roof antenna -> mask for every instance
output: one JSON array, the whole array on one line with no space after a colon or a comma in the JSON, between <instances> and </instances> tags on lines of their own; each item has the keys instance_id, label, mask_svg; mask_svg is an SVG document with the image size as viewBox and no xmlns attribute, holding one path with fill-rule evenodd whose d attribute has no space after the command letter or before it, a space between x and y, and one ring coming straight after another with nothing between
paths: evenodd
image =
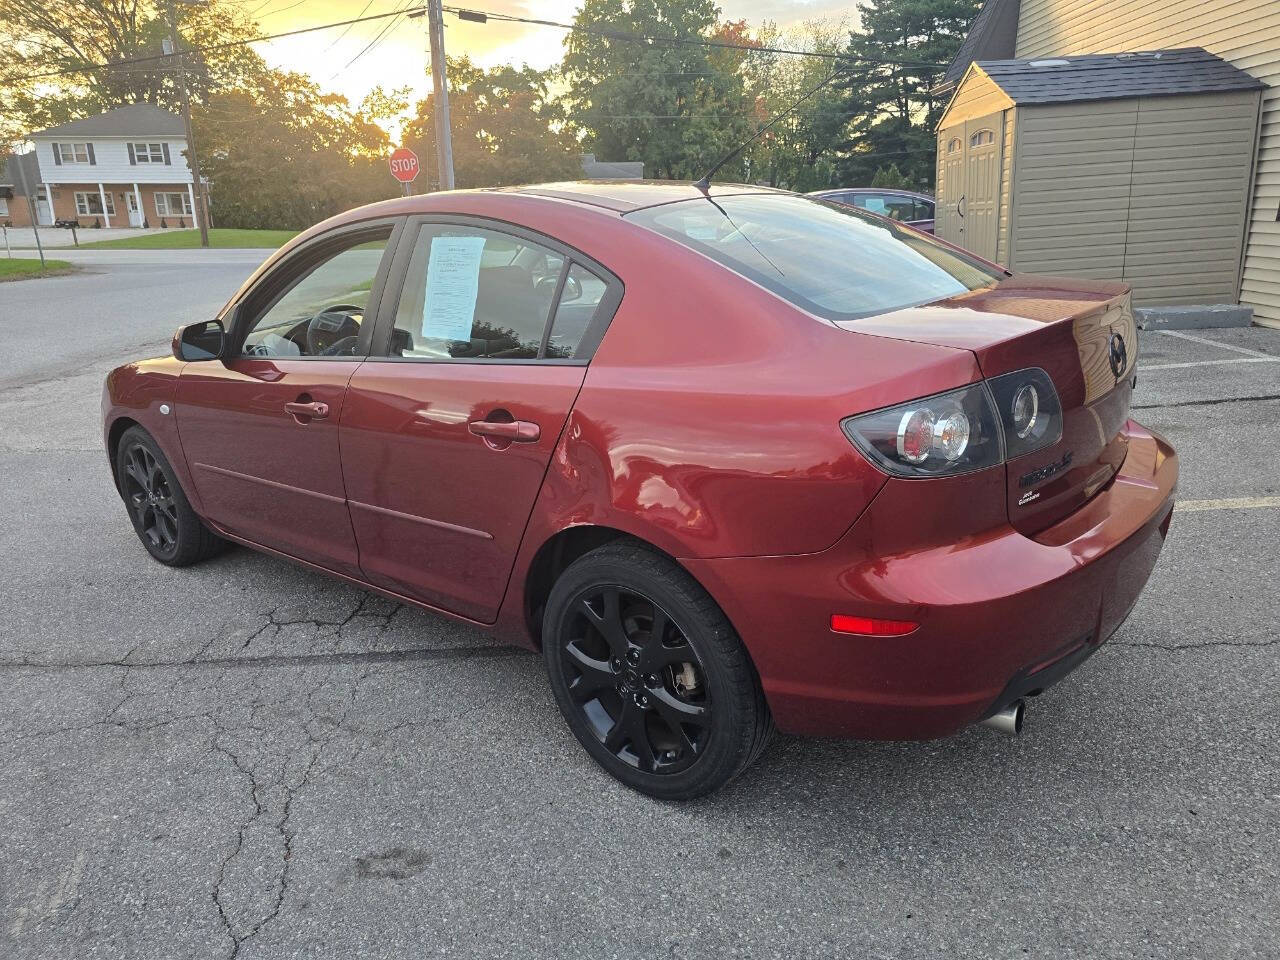
<instances>
[{"instance_id":1,"label":"roof antenna","mask_svg":"<svg viewBox=\"0 0 1280 960\"><path fill-rule=\"evenodd\" d=\"M752 136L734 149L709 169L699 180L695 181L694 186L706 194L709 190L711 177L715 175L723 166L737 157L740 153L757 140L771 127L829 84L840 74L838 68L817 85L803 95L784 111L763 124Z\"/></svg>"}]
</instances>

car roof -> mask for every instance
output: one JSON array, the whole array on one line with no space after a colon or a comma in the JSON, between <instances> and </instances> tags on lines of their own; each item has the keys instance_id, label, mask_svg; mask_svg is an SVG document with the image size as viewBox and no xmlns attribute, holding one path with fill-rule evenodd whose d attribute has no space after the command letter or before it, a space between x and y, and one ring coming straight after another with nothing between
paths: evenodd
<instances>
[{"instance_id":1,"label":"car roof","mask_svg":"<svg viewBox=\"0 0 1280 960\"><path fill-rule=\"evenodd\" d=\"M767 187L741 184L714 184L705 192L691 182L666 180L590 180L495 188L495 192L510 193L571 201L624 213L642 208L709 196L715 197L763 193L794 195L790 192Z\"/></svg>"}]
</instances>

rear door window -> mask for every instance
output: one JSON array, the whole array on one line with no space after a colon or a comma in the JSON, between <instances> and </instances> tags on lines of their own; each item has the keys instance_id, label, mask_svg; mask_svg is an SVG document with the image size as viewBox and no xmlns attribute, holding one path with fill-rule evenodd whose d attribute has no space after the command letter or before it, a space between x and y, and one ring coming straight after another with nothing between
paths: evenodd
<instances>
[{"instance_id":1,"label":"rear door window","mask_svg":"<svg viewBox=\"0 0 1280 960\"><path fill-rule=\"evenodd\" d=\"M1003 274L918 232L871 216L855 207L835 206L795 195L741 194L698 198L633 211L625 216L705 255L803 309L829 319L848 320L935 301L993 285Z\"/></svg>"},{"instance_id":2,"label":"rear door window","mask_svg":"<svg viewBox=\"0 0 1280 960\"><path fill-rule=\"evenodd\" d=\"M587 359L599 340L606 314L617 305L620 290L610 297L610 283L560 249L523 236L472 225L428 222L421 226L411 252L395 315L389 350L391 357L426 360L511 361Z\"/></svg>"}]
</instances>

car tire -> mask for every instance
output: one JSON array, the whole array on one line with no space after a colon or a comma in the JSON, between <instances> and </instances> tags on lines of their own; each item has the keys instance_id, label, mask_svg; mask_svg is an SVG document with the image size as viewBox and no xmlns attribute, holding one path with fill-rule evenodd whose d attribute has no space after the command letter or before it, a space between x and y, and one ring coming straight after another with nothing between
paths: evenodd
<instances>
[{"instance_id":1,"label":"car tire","mask_svg":"<svg viewBox=\"0 0 1280 960\"><path fill-rule=\"evenodd\" d=\"M641 792L660 799L687 800L715 791L734 779L761 754L774 729L754 666L731 624L710 595L679 564L634 540L611 542L580 557L565 569L551 589L544 616L543 651L553 692L568 725L590 755L618 780Z\"/></svg>"},{"instance_id":2,"label":"car tire","mask_svg":"<svg viewBox=\"0 0 1280 960\"><path fill-rule=\"evenodd\" d=\"M176 567L188 566L213 556L225 549L226 543L206 527L191 507L171 465L152 436L142 428L134 426L125 431L118 444L116 454L116 475L118 488L140 541L153 558L166 565Z\"/></svg>"}]
</instances>

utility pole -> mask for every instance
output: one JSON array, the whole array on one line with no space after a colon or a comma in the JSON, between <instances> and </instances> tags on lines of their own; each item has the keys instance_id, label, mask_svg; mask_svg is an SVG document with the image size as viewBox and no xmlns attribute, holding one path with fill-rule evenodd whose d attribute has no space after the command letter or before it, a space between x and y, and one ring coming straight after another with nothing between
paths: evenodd
<instances>
[{"instance_id":1,"label":"utility pole","mask_svg":"<svg viewBox=\"0 0 1280 960\"><path fill-rule=\"evenodd\" d=\"M444 42L443 10L441 0L426 0L433 84L434 106L434 119L440 186L442 190L454 190L454 175Z\"/></svg>"},{"instance_id":2,"label":"utility pole","mask_svg":"<svg viewBox=\"0 0 1280 960\"><path fill-rule=\"evenodd\" d=\"M170 32L170 42L172 49L168 52L176 57L181 87L183 112L189 166L192 176L193 195L196 199L197 215L202 247L209 248L207 205L205 201L202 182L200 178L196 147L192 124L189 93L184 60L179 47L179 38L173 0L166 0Z\"/></svg>"}]
</instances>

